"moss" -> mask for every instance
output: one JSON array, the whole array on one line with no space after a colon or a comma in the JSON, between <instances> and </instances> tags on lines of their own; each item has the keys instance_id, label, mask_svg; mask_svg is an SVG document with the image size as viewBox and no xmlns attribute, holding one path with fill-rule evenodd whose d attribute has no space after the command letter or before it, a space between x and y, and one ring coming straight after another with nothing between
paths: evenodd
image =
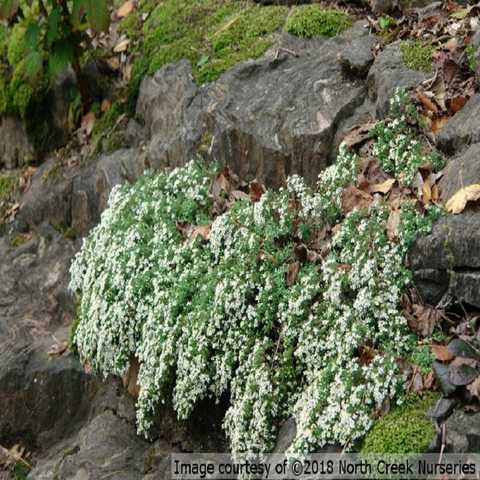
<instances>
[{"instance_id":1,"label":"moss","mask_svg":"<svg viewBox=\"0 0 480 480\"><path fill-rule=\"evenodd\" d=\"M470 44L465 48L465 52L469 69L474 73L476 72L477 68L476 50L475 46Z\"/></svg>"},{"instance_id":2,"label":"moss","mask_svg":"<svg viewBox=\"0 0 480 480\"><path fill-rule=\"evenodd\" d=\"M23 245L29 241L32 238L30 234L24 234L20 233L15 235L10 239L10 246L13 248L17 248Z\"/></svg>"},{"instance_id":3,"label":"moss","mask_svg":"<svg viewBox=\"0 0 480 480\"><path fill-rule=\"evenodd\" d=\"M401 42L400 46L402 59L406 66L414 70L421 71L427 73L431 72L433 59L434 47L429 43L416 40L407 40Z\"/></svg>"},{"instance_id":4,"label":"moss","mask_svg":"<svg viewBox=\"0 0 480 480\"><path fill-rule=\"evenodd\" d=\"M107 153L114 151L126 145L125 134L122 128L118 128L121 118L127 111L127 105L122 102L118 101L113 103L109 110L96 121L93 132L92 143L94 152L97 152L101 151Z\"/></svg>"},{"instance_id":5,"label":"moss","mask_svg":"<svg viewBox=\"0 0 480 480\"><path fill-rule=\"evenodd\" d=\"M323 9L317 5L297 6L287 20L285 28L287 32L297 36L309 38L320 35L331 37L340 33L351 27L353 20L348 14L340 10L328 9Z\"/></svg>"},{"instance_id":6,"label":"moss","mask_svg":"<svg viewBox=\"0 0 480 480\"><path fill-rule=\"evenodd\" d=\"M15 187L17 183L17 178L12 175L0 175L0 201L7 199L13 194Z\"/></svg>"},{"instance_id":7,"label":"moss","mask_svg":"<svg viewBox=\"0 0 480 480\"><path fill-rule=\"evenodd\" d=\"M404 404L395 408L389 413L378 420L364 439L361 451L362 455L379 454L392 454L407 455L413 453L421 453L426 451L434 438L435 430L433 423L426 415L427 410L432 406L439 397L437 393L430 393L422 397L415 395L407 395Z\"/></svg>"},{"instance_id":8,"label":"moss","mask_svg":"<svg viewBox=\"0 0 480 480\"><path fill-rule=\"evenodd\" d=\"M198 84L213 81L233 65L244 60L262 55L272 44L274 32L280 31L283 27L289 11L289 7L277 6L260 6L249 1L227 0L165 0L152 11L143 28L144 44L138 47L137 56L132 73L132 78L129 89L130 107L133 107L142 77L146 74L151 74L166 64L184 59L191 60L194 76ZM136 40L139 36L139 21L138 16L142 14L140 10L122 23L120 29Z\"/></svg>"}]
</instances>

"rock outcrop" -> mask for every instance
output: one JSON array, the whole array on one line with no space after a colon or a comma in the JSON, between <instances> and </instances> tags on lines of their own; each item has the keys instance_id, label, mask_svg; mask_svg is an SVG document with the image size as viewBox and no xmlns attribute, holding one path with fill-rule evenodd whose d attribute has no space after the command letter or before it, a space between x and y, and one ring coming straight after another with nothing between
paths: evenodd
<instances>
[{"instance_id":1,"label":"rock outcrop","mask_svg":"<svg viewBox=\"0 0 480 480\"><path fill-rule=\"evenodd\" d=\"M477 209L469 207L459 215L450 215L442 217L434 226L432 233L418 240L411 251L409 260L415 276L416 282L421 294L427 302L435 304L446 294L473 306L480 307L480 213ZM449 161L440 184L443 198L447 199L463 187L475 183L480 183L480 168L478 160L480 153L480 144L473 144L465 151Z\"/></svg>"}]
</instances>

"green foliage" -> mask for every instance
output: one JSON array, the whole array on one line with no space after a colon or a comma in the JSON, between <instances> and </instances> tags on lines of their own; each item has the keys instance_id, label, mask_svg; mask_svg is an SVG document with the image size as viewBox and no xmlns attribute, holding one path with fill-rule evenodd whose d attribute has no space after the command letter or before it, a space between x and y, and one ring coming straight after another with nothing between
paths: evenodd
<instances>
[{"instance_id":1,"label":"green foliage","mask_svg":"<svg viewBox=\"0 0 480 480\"><path fill-rule=\"evenodd\" d=\"M410 356L417 345L409 331L399 301L412 276L402 263L415 236L430 230L434 215L424 217L409 201L402 205L401 223L396 241L387 234L389 207L380 201L344 215L341 200L344 189L356 181L359 158L342 144L336 163L321 173L316 188L309 188L299 176L291 176L283 190L266 192L258 202L239 200L220 216L213 207L210 191L213 171L197 161L162 175L147 174L134 184L115 188L101 222L87 239L72 265L71 289L81 295L79 321L74 340L81 358L103 375L126 373L132 357L138 357L140 394L137 405L139 431L148 434L159 402L172 401L179 418L186 419L200 399L229 397L230 405L223 422L234 453L265 451L273 447L278 422L293 415L297 422L297 434L290 452L303 454L329 443L351 444L371 429L374 413L388 400L399 396L403 383L395 359ZM298 259L298 245L316 238L326 225L335 227L328 254L320 261L299 260L297 273L292 282L287 281L292 266ZM187 233L209 225L209 239ZM366 346L376 353L366 364L361 353Z\"/></svg>"},{"instance_id":2,"label":"green foliage","mask_svg":"<svg viewBox=\"0 0 480 480\"><path fill-rule=\"evenodd\" d=\"M467 63L469 67L470 70L474 73L476 72L477 68L476 50L477 50L474 45L468 45L465 50L466 55L467 59Z\"/></svg>"},{"instance_id":3,"label":"green foliage","mask_svg":"<svg viewBox=\"0 0 480 480\"><path fill-rule=\"evenodd\" d=\"M17 178L12 175L0 175L0 202L10 197L14 190L17 183Z\"/></svg>"},{"instance_id":4,"label":"green foliage","mask_svg":"<svg viewBox=\"0 0 480 480\"><path fill-rule=\"evenodd\" d=\"M120 30L137 40L142 23L139 19L144 12L151 12L149 18L143 27L144 42L139 43L137 58L134 64L130 89L130 102L133 107L140 82L145 74L152 74L164 65L184 58L191 61L195 79L200 83L213 81L235 63L262 55L272 44L273 33L282 29L289 11L288 7L274 6L261 7L249 1L225 0L204 0L200 1L180 0L166 0L154 8L151 2L147 2L121 23Z\"/></svg>"},{"instance_id":5,"label":"green foliage","mask_svg":"<svg viewBox=\"0 0 480 480\"><path fill-rule=\"evenodd\" d=\"M421 71L427 73L431 72L433 59L434 47L429 43L416 40L406 40L401 42L400 46L402 59L406 66L414 70Z\"/></svg>"},{"instance_id":6,"label":"green foliage","mask_svg":"<svg viewBox=\"0 0 480 480\"><path fill-rule=\"evenodd\" d=\"M294 8L293 12L289 16L285 28L287 32L297 36L309 38L320 35L331 37L336 35L351 27L353 22L351 17L343 11L330 9L324 9L317 5L307 5Z\"/></svg>"},{"instance_id":7,"label":"green foliage","mask_svg":"<svg viewBox=\"0 0 480 480\"><path fill-rule=\"evenodd\" d=\"M415 108L404 90L397 89L390 102L391 111L394 119L378 122L371 135L377 140L374 149L374 153L378 158L384 170L400 179L405 185L410 186L413 182L419 167L424 164L430 164L435 172L443 168L444 160L438 153L433 154L421 140L416 137L409 121L416 116Z\"/></svg>"},{"instance_id":8,"label":"green foliage","mask_svg":"<svg viewBox=\"0 0 480 480\"><path fill-rule=\"evenodd\" d=\"M36 0L30 1L24 0L13 2L9 0L0 0L0 18L8 19L11 27L0 26L0 85L2 92L0 96L0 113L13 113L25 117L31 104L40 100L51 82L71 64L78 75L84 45L90 45L84 30L88 27L98 31L107 29L110 20L109 7L109 0L74 0L67 2L60 0Z\"/></svg>"},{"instance_id":9,"label":"green foliage","mask_svg":"<svg viewBox=\"0 0 480 480\"><path fill-rule=\"evenodd\" d=\"M406 455L414 453L422 453L427 450L435 435L435 429L431 419L426 416L426 412L435 402L438 398L438 394L428 394L423 397L415 395L408 395L405 399L403 405L396 407L389 413L377 421L369 433L365 437L361 450L362 455L377 454L399 454Z\"/></svg>"}]
</instances>

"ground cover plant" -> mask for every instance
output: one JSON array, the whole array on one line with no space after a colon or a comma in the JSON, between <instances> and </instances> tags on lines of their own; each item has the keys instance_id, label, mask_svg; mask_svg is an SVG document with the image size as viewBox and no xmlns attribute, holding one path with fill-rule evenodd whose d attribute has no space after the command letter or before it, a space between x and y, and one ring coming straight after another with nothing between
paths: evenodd
<instances>
[{"instance_id":1,"label":"ground cover plant","mask_svg":"<svg viewBox=\"0 0 480 480\"><path fill-rule=\"evenodd\" d=\"M382 122L370 134L370 155L359 155L350 147L360 139L342 144L336 163L322 173L315 188L309 188L299 176L290 177L285 188L269 192L256 182L245 184L227 169L217 172L195 160L169 173L147 174L134 184L115 188L100 223L85 241L72 266L71 290L80 293L79 322L73 339L83 361L100 374L124 375L135 358L139 360L138 430L148 435L158 404L171 399L180 419L188 418L199 399L229 395L230 405L223 423L234 453L261 452L272 449L279 420L294 415L299 430L290 451L303 454L332 441L350 446L371 428L374 414L389 400L401 398L404 382L397 359L410 357L416 348L415 338L402 311L402 296L410 282L410 275L402 262L415 236L428 231L439 210L433 203L417 209L418 201L406 184L412 164L419 165L420 152L404 112L404 95L397 93L391 104L400 117ZM415 144L401 155L378 155L402 133ZM433 158L424 150L421 165L425 166ZM384 135L392 129L397 135Z\"/></svg>"}]
</instances>

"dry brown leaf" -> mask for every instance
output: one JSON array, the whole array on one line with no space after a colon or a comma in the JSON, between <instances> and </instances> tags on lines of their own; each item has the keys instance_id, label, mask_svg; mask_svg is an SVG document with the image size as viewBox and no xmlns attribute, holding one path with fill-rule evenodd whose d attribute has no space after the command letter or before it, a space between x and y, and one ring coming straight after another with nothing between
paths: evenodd
<instances>
[{"instance_id":1,"label":"dry brown leaf","mask_svg":"<svg viewBox=\"0 0 480 480\"><path fill-rule=\"evenodd\" d=\"M254 181L250 182L249 188L249 192L250 198L253 202L258 202L266 191L265 187L257 181L253 180Z\"/></svg>"},{"instance_id":2,"label":"dry brown leaf","mask_svg":"<svg viewBox=\"0 0 480 480\"><path fill-rule=\"evenodd\" d=\"M435 375L433 371L429 371L426 375L425 374L423 379L424 389L429 390L431 390L433 387L435 383Z\"/></svg>"},{"instance_id":3,"label":"dry brown leaf","mask_svg":"<svg viewBox=\"0 0 480 480\"><path fill-rule=\"evenodd\" d=\"M348 134L344 137L343 142L350 148L351 148L364 142L370 138L370 131L375 127L376 123L374 122L367 122L367 123L353 127Z\"/></svg>"},{"instance_id":4,"label":"dry brown leaf","mask_svg":"<svg viewBox=\"0 0 480 480\"><path fill-rule=\"evenodd\" d=\"M394 209L390 211L389 217L387 221L386 228L388 238L393 241L398 237L398 232L401 220L401 211L398 209Z\"/></svg>"},{"instance_id":5,"label":"dry brown leaf","mask_svg":"<svg viewBox=\"0 0 480 480\"><path fill-rule=\"evenodd\" d=\"M18 463L22 463L30 469L32 468L31 464L26 460L30 455L26 450L26 449L19 444L15 444L14 446L8 449L0 445L0 465L3 466L8 467L16 465Z\"/></svg>"},{"instance_id":6,"label":"dry brown leaf","mask_svg":"<svg viewBox=\"0 0 480 480\"><path fill-rule=\"evenodd\" d=\"M465 209L468 202L477 201L480 197L480 184L473 184L463 188L457 192L448 200L446 204L446 208L450 213L457 214L461 213Z\"/></svg>"},{"instance_id":7,"label":"dry brown leaf","mask_svg":"<svg viewBox=\"0 0 480 480\"><path fill-rule=\"evenodd\" d=\"M434 113L438 113L438 108L436 104L423 92L421 91L417 91L416 94L417 98L422 104L426 109Z\"/></svg>"},{"instance_id":8,"label":"dry brown leaf","mask_svg":"<svg viewBox=\"0 0 480 480\"><path fill-rule=\"evenodd\" d=\"M68 349L68 343L69 342L65 341L63 342L55 343L50 349L47 354L52 357L53 356L62 356Z\"/></svg>"},{"instance_id":9,"label":"dry brown leaf","mask_svg":"<svg viewBox=\"0 0 480 480\"><path fill-rule=\"evenodd\" d=\"M412 304L412 312L406 313L408 324L412 330L422 337L427 337L432 335L435 326L439 321L441 317L440 311L428 305L416 304Z\"/></svg>"},{"instance_id":10,"label":"dry brown leaf","mask_svg":"<svg viewBox=\"0 0 480 480\"><path fill-rule=\"evenodd\" d=\"M210 236L211 229L211 225L197 225L192 228L190 235L190 239L193 240L197 238L197 236L201 236L204 240L209 240Z\"/></svg>"},{"instance_id":11,"label":"dry brown leaf","mask_svg":"<svg viewBox=\"0 0 480 480\"><path fill-rule=\"evenodd\" d=\"M244 192L240 190L235 190L231 192L230 196L235 200L251 200L250 196Z\"/></svg>"},{"instance_id":12,"label":"dry brown leaf","mask_svg":"<svg viewBox=\"0 0 480 480\"><path fill-rule=\"evenodd\" d=\"M87 136L90 136L93 130L96 120L96 116L94 112L90 112L83 116L83 117L81 121L81 129L85 132Z\"/></svg>"},{"instance_id":13,"label":"dry brown leaf","mask_svg":"<svg viewBox=\"0 0 480 480\"><path fill-rule=\"evenodd\" d=\"M135 8L135 2L132 0L128 0L130 1L126 1L117 11L116 14L118 18L124 18L131 14L132 12Z\"/></svg>"},{"instance_id":14,"label":"dry brown leaf","mask_svg":"<svg viewBox=\"0 0 480 480\"><path fill-rule=\"evenodd\" d=\"M296 261L289 264L286 276L286 282L288 287L291 287L294 283L300 268L300 262Z\"/></svg>"},{"instance_id":15,"label":"dry brown leaf","mask_svg":"<svg viewBox=\"0 0 480 480\"><path fill-rule=\"evenodd\" d=\"M110 100L106 99L104 99L101 104L101 112L104 113L105 113L110 110L110 109L112 105Z\"/></svg>"},{"instance_id":16,"label":"dry brown leaf","mask_svg":"<svg viewBox=\"0 0 480 480\"><path fill-rule=\"evenodd\" d=\"M434 118L431 123L431 129L432 131L435 135L439 133L444 127L447 123L449 119L449 116L445 115L437 118Z\"/></svg>"},{"instance_id":17,"label":"dry brown leaf","mask_svg":"<svg viewBox=\"0 0 480 480\"><path fill-rule=\"evenodd\" d=\"M139 367L140 367L138 359L135 357L131 359L129 367L127 372L122 379L124 387L127 388L128 393L133 397L137 398L140 392L140 387L138 384L138 379Z\"/></svg>"},{"instance_id":18,"label":"dry brown leaf","mask_svg":"<svg viewBox=\"0 0 480 480\"><path fill-rule=\"evenodd\" d=\"M429 204L431 202L432 198L432 192L429 179L427 177L427 180L423 182L422 189L422 201L425 206Z\"/></svg>"},{"instance_id":19,"label":"dry brown leaf","mask_svg":"<svg viewBox=\"0 0 480 480\"><path fill-rule=\"evenodd\" d=\"M354 186L350 186L345 189L342 194L342 207L345 214L351 211L355 208L367 208L372 203L373 199L369 194L359 189Z\"/></svg>"},{"instance_id":20,"label":"dry brown leaf","mask_svg":"<svg viewBox=\"0 0 480 480\"><path fill-rule=\"evenodd\" d=\"M432 352L436 359L440 361L445 362L451 361L454 357L454 356L449 350L446 345L433 345L432 343L431 348Z\"/></svg>"},{"instance_id":21,"label":"dry brown leaf","mask_svg":"<svg viewBox=\"0 0 480 480\"><path fill-rule=\"evenodd\" d=\"M478 376L473 382L466 386L467 390L475 397L480 400L480 376Z\"/></svg>"},{"instance_id":22,"label":"dry brown leaf","mask_svg":"<svg viewBox=\"0 0 480 480\"><path fill-rule=\"evenodd\" d=\"M465 105L468 99L464 96L455 96L449 100L449 104L450 108L454 114L461 110Z\"/></svg>"},{"instance_id":23,"label":"dry brown leaf","mask_svg":"<svg viewBox=\"0 0 480 480\"><path fill-rule=\"evenodd\" d=\"M387 194L392 188L396 181L396 179L392 178L393 179L388 179L381 183L375 184L370 186L369 188L369 192L372 193L378 193Z\"/></svg>"},{"instance_id":24,"label":"dry brown leaf","mask_svg":"<svg viewBox=\"0 0 480 480\"><path fill-rule=\"evenodd\" d=\"M116 53L121 53L126 51L127 50L130 43L130 40L128 39L123 39L116 44L113 50Z\"/></svg>"}]
</instances>

